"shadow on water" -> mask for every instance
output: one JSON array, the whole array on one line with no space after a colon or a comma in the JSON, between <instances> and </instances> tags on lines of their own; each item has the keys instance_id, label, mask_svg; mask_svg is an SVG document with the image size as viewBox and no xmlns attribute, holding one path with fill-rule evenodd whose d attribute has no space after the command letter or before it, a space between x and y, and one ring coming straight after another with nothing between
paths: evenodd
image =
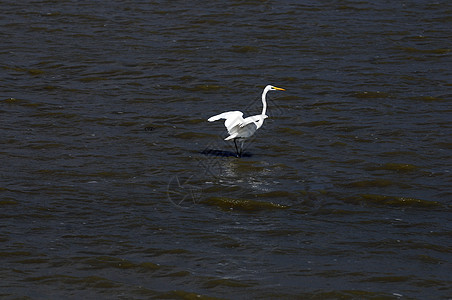
<instances>
[{"instance_id":1,"label":"shadow on water","mask_svg":"<svg viewBox=\"0 0 452 300\"><path fill-rule=\"evenodd\" d=\"M227 157L238 157L236 152L228 151L224 150L212 149L206 149L200 152L200 153L204 155L216 156ZM245 157L252 157L252 154L248 152L244 152L240 157L242 158Z\"/></svg>"}]
</instances>

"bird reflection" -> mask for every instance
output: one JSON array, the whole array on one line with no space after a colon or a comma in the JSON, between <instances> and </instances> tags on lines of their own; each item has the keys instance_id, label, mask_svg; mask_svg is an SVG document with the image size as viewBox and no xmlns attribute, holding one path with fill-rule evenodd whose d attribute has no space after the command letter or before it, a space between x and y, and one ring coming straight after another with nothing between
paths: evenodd
<instances>
[{"instance_id":1,"label":"bird reflection","mask_svg":"<svg viewBox=\"0 0 452 300\"><path fill-rule=\"evenodd\" d=\"M223 150L215 149L206 149L202 151L201 154L212 156L227 157L237 157L237 153L235 152ZM241 157L252 157L252 154L248 152L243 152L241 155Z\"/></svg>"}]
</instances>

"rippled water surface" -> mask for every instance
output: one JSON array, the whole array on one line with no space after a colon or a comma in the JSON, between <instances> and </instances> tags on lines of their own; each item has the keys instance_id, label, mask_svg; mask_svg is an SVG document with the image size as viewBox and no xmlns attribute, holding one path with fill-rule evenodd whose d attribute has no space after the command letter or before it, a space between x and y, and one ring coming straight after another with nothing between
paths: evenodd
<instances>
[{"instance_id":1,"label":"rippled water surface","mask_svg":"<svg viewBox=\"0 0 452 300\"><path fill-rule=\"evenodd\" d=\"M452 5L450 1L267 1L3 1L0 5L0 133L2 137L0 203L0 299L183 299L205 298L248 299L450 299L452 294L451 139L452 56ZM268 120L246 144L243 158L230 156L234 143L223 141L227 134L222 122L208 123L208 117L229 110L242 110L246 116L261 112L260 94L267 83L287 89L268 93Z\"/></svg>"}]
</instances>

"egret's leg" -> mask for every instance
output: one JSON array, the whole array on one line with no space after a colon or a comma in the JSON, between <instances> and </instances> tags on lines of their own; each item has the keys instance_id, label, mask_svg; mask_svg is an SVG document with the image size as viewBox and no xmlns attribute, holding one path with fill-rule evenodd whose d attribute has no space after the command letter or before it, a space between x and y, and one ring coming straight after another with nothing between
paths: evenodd
<instances>
[{"instance_id":1,"label":"egret's leg","mask_svg":"<svg viewBox=\"0 0 452 300\"><path fill-rule=\"evenodd\" d=\"M234 142L237 156L239 157L240 156L238 148L236 141L236 139L234 139Z\"/></svg>"},{"instance_id":2,"label":"egret's leg","mask_svg":"<svg viewBox=\"0 0 452 300\"><path fill-rule=\"evenodd\" d=\"M243 138L240 144L240 158L242 156L243 152L244 144L245 140Z\"/></svg>"}]
</instances>

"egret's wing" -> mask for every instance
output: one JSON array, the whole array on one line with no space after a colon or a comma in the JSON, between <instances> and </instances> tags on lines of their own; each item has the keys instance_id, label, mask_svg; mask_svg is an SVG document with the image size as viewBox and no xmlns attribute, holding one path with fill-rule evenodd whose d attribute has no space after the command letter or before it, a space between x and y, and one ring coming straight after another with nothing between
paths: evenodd
<instances>
[{"instance_id":1,"label":"egret's wing","mask_svg":"<svg viewBox=\"0 0 452 300\"><path fill-rule=\"evenodd\" d=\"M207 120L210 122L216 121L220 119L238 118L244 119L243 118L243 113L239 111L228 111L230 112L225 112L211 117Z\"/></svg>"},{"instance_id":2,"label":"egret's wing","mask_svg":"<svg viewBox=\"0 0 452 300\"><path fill-rule=\"evenodd\" d=\"M252 116L245 118L241 124L240 123L240 127L244 127L259 120L259 116Z\"/></svg>"},{"instance_id":3,"label":"egret's wing","mask_svg":"<svg viewBox=\"0 0 452 300\"><path fill-rule=\"evenodd\" d=\"M225 123L224 124L227 129L230 136L229 136L224 140L228 140L240 137L240 131L241 126L244 121L243 117L243 113L239 111L228 111L230 112L225 112L215 116L210 117L207 121L212 122L221 119L225 119Z\"/></svg>"},{"instance_id":4,"label":"egret's wing","mask_svg":"<svg viewBox=\"0 0 452 300\"><path fill-rule=\"evenodd\" d=\"M246 126L237 125L233 127L229 131L230 136L229 136L224 140L228 140L236 138L248 138L253 135L256 131L258 127L255 123L252 122L245 125Z\"/></svg>"},{"instance_id":5,"label":"egret's wing","mask_svg":"<svg viewBox=\"0 0 452 300\"><path fill-rule=\"evenodd\" d=\"M231 131L234 127L239 126L243 123L244 120L242 116L243 116L243 113L239 111L233 111L235 112L230 112L227 117L224 124L230 134L231 134Z\"/></svg>"},{"instance_id":6,"label":"egret's wing","mask_svg":"<svg viewBox=\"0 0 452 300\"><path fill-rule=\"evenodd\" d=\"M231 130L236 126L240 126L243 122L244 121L243 117L243 113L239 111L231 111L229 112L225 112L221 114L212 117L207 120L210 122L215 121L221 119L225 119L225 123L224 124L230 134L231 134Z\"/></svg>"}]
</instances>

